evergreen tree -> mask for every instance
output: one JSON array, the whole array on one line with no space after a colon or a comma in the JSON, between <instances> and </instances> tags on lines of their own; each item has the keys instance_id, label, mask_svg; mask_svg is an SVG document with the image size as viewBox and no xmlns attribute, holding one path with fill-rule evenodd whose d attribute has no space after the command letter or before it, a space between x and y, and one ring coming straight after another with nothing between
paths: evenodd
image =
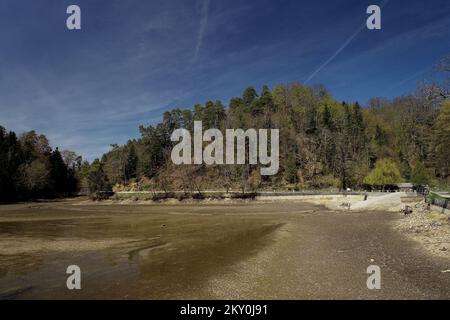
<instances>
[{"instance_id":1,"label":"evergreen tree","mask_svg":"<svg viewBox=\"0 0 450 320\"><path fill-rule=\"evenodd\" d=\"M133 143L129 142L126 162L125 165L125 180L128 181L133 178L136 178L137 166L138 160L135 148Z\"/></svg>"},{"instance_id":2,"label":"evergreen tree","mask_svg":"<svg viewBox=\"0 0 450 320\"><path fill-rule=\"evenodd\" d=\"M100 191L107 191L111 190L111 186L104 171L103 170L103 166L99 159L95 159L91 165L88 173L87 180L89 188L90 193L94 193Z\"/></svg>"},{"instance_id":3,"label":"evergreen tree","mask_svg":"<svg viewBox=\"0 0 450 320\"><path fill-rule=\"evenodd\" d=\"M257 97L257 93L254 87L250 86L244 92L242 98L244 104L248 111L250 108Z\"/></svg>"},{"instance_id":4,"label":"evergreen tree","mask_svg":"<svg viewBox=\"0 0 450 320\"><path fill-rule=\"evenodd\" d=\"M57 147L50 155L50 174L55 194L61 194L65 193L69 191L68 186L68 172L67 167L62 158L61 154Z\"/></svg>"}]
</instances>

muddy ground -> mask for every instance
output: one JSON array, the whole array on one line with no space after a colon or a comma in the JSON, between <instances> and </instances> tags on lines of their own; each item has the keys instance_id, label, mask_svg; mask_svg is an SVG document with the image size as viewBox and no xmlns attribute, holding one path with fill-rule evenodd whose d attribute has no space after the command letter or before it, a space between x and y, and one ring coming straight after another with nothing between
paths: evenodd
<instances>
[{"instance_id":1,"label":"muddy ground","mask_svg":"<svg viewBox=\"0 0 450 320\"><path fill-rule=\"evenodd\" d=\"M429 254L419 242L412 240L396 227L404 217L397 213L367 211L359 212L334 211L312 204L290 201L265 203L259 202L236 204L160 204L146 205L92 204L71 200L57 202L9 205L0 206L0 299L41 299L45 298L74 299L369 299L450 299L450 273L441 272L450 269L450 258ZM82 273L82 289L70 291L66 287L66 268L70 265L79 265ZM370 265L377 265L381 267L382 290L368 290L366 269Z\"/></svg>"}]
</instances>

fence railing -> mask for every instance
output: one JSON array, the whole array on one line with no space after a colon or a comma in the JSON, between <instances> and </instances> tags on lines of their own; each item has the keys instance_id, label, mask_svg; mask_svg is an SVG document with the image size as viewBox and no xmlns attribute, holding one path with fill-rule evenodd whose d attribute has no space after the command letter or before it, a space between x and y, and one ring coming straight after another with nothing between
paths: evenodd
<instances>
[{"instance_id":1,"label":"fence railing","mask_svg":"<svg viewBox=\"0 0 450 320\"><path fill-rule=\"evenodd\" d=\"M425 199L426 203L439 207L443 209L443 213L446 209L450 209L450 199L445 198L441 197L436 194L432 192L430 192L425 195Z\"/></svg>"},{"instance_id":2,"label":"fence railing","mask_svg":"<svg viewBox=\"0 0 450 320\"><path fill-rule=\"evenodd\" d=\"M426 202L432 205L434 205L440 207L444 209L449 209L450 207L449 200L447 199L441 199L431 198L427 197Z\"/></svg>"}]
</instances>

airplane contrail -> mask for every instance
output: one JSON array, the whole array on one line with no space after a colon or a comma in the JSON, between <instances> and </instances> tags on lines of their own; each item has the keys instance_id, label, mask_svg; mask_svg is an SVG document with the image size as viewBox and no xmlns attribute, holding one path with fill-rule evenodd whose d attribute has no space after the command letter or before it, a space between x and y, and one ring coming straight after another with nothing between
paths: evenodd
<instances>
[{"instance_id":1,"label":"airplane contrail","mask_svg":"<svg viewBox=\"0 0 450 320\"><path fill-rule=\"evenodd\" d=\"M309 75L305 82L306 85L310 80L311 80L324 68L336 58L336 56L346 48L356 36L360 34L366 27L366 23L365 23L353 33L338 49L335 53L322 64L312 73ZM390 0L385 0L380 6L380 8L384 7L389 1Z\"/></svg>"},{"instance_id":2,"label":"airplane contrail","mask_svg":"<svg viewBox=\"0 0 450 320\"><path fill-rule=\"evenodd\" d=\"M341 52L347 47L350 43L365 27L365 25L361 27L349 37L337 51L321 65L306 79L305 84L306 84L311 80L325 67Z\"/></svg>"},{"instance_id":3,"label":"airplane contrail","mask_svg":"<svg viewBox=\"0 0 450 320\"><path fill-rule=\"evenodd\" d=\"M209 8L210 0L203 0L202 7L202 16L201 18L199 31L198 35L196 48L195 50L194 61L196 60L203 42L204 35L205 33L208 20L209 12Z\"/></svg>"}]
</instances>

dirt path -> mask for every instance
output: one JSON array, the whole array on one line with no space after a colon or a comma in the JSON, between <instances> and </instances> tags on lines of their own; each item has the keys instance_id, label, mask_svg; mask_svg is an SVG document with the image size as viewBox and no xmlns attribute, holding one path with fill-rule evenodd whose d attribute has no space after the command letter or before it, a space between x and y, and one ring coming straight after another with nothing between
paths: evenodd
<instances>
[{"instance_id":1,"label":"dirt path","mask_svg":"<svg viewBox=\"0 0 450 320\"><path fill-rule=\"evenodd\" d=\"M450 259L430 256L415 242L410 241L391 225L402 216L393 213L375 212L335 212L309 204L292 202L213 205L194 205L110 206L73 206L71 202L33 205L0 206L0 299L39 298L79 299L83 298L196 299L410 299L450 298L450 274L440 272L450 268ZM82 272L82 291L67 291L65 269L72 264L80 265ZM377 265L381 268L382 290L368 290L366 286L368 265Z\"/></svg>"}]
</instances>

